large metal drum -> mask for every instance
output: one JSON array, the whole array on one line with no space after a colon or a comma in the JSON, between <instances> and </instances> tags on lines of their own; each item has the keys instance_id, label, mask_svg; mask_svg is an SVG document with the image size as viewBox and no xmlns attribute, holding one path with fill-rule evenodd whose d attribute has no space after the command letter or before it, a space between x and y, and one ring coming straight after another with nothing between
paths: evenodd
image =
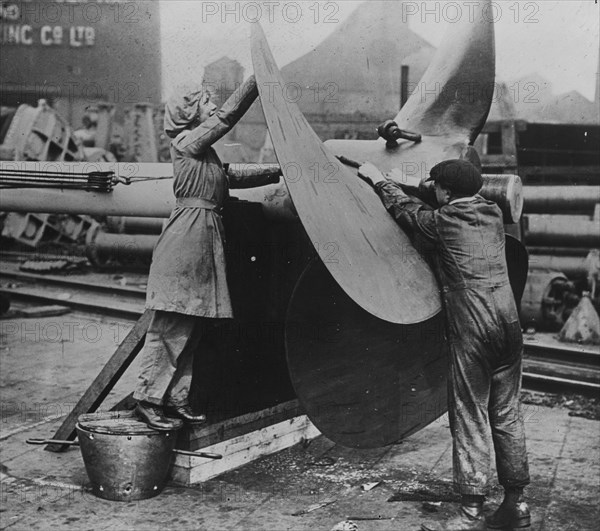
<instances>
[{"instance_id":1,"label":"large metal drum","mask_svg":"<svg viewBox=\"0 0 600 531\"><path fill-rule=\"evenodd\" d=\"M105 412L81 415L76 427L81 451L85 466L94 494L101 498L117 501L131 501L149 498L159 494L166 483L173 456L173 451L176 440L176 430L168 431L157 431L147 427L145 423L139 421L132 412Z\"/></svg>"}]
</instances>

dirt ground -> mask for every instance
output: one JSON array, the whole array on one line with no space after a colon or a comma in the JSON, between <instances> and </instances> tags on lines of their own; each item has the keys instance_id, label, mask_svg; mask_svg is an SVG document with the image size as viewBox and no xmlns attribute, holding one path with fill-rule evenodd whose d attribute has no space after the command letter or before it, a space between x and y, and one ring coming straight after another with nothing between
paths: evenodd
<instances>
[{"instance_id":1,"label":"dirt ground","mask_svg":"<svg viewBox=\"0 0 600 531\"><path fill-rule=\"evenodd\" d=\"M42 447L25 445L27 437L50 437L111 354L130 324L75 312L66 316L28 321L13 319L0 321L2 340L0 347L0 402L3 408L0 429L0 528L15 530L44 529L137 530L242 530L251 529L330 530L338 523L351 519L360 531L397 530L417 530L424 519L440 519L454 512L457 498L452 489L451 440L446 416L401 443L377 450L353 450L337 446L323 436L259 460L204 483L187 488L169 485L155 498L128 503L107 501L92 496L79 449L73 448L62 454L45 452ZM597 401L525 393L525 415L532 483L526 492L533 514L532 531L594 531L600 519L600 422L578 413L597 410ZM105 402L108 408L130 390L137 368L134 363ZM500 501L501 489L494 483L485 509L490 512Z\"/></svg>"}]
</instances>

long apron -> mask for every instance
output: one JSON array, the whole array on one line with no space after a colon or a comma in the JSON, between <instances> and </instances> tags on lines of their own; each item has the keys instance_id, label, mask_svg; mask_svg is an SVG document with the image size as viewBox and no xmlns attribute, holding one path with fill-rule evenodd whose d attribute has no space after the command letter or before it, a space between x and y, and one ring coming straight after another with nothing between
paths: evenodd
<instances>
[{"instance_id":1,"label":"long apron","mask_svg":"<svg viewBox=\"0 0 600 531\"><path fill-rule=\"evenodd\" d=\"M201 155L194 157L177 149L174 142L170 148L174 169L174 191L177 203L155 247L148 282L146 308L209 318L232 318L233 314L227 282L224 244L225 238L223 223L219 213L228 195L227 178L220 161L213 148L206 149Z\"/></svg>"}]
</instances>

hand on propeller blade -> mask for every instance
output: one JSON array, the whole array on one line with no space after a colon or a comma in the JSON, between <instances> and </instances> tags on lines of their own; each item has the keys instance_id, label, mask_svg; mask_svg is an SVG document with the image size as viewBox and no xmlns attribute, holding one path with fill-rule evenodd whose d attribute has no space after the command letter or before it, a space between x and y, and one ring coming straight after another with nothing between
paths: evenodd
<instances>
[{"instance_id":1,"label":"hand on propeller blade","mask_svg":"<svg viewBox=\"0 0 600 531\"><path fill-rule=\"evenodd\" d=\"M358 176L364 180L369 184L373 186L380 182L386 181L386 178L380 170L373 164L369 162L366 162L358 168Z\"/></svg>"}]
</instances>

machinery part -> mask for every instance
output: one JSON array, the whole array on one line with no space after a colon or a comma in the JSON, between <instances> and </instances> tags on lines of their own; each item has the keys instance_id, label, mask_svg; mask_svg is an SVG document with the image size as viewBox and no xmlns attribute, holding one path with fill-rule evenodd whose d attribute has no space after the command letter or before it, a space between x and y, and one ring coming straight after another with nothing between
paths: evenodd
<instances>
[{"instance_id":1,"label":"machinery part","mask_svg":"<svg viewBox=\"0 0 600 531\"><path fill-rule=\"evenodd\" d=\"M524 240L527 245L567 246L596 248L600 248L600 231L598 222L584 216L567 216L544 214L529 214L524 217L523 227L524 231Z\"/></svg>"},{"instance_id":2,"label":"machinery part","mask_svg":"<svg viewBox=\"0 0 600 531\"><path fill-rule=\"evenodd\" d=\"M312 129L296 104L288 102L281 91L267 94L265 86L274 83L284 87L284 81L275 61L259 23L252 25L252 56L256 80L270 134L285 177L285 181L304 228L315 246L325 242L335 255L324 262L336 280L357 304L369 312L389 322L407 324L428 320L441 311L441 301L433 273L427 264L414 248L406 235L387 213L379 199L365 183L358 179L329 152Z\"/></svg>"},{"instance_id":3,"label":"machinery part","mask_svg":"<svg viewBox=\"0 0 600 531\"><path fill-rule=\"evenodd\" d=\"M172 188L172 165L163 163L152 164L148 163L79 163L81 164L48 165L48 171L42 171L39 175L82 174L87 175L92 170L102 172L112 171L115 176L113 181L132 183L129 187L114 186L109 197L93 193L78 194L67 190L44 190L28 189L27 197L15 190L5 189L0 196L0 211L36 212L85 213L93 215L155 217L169 217L175 203ZM285 221L298 221L297 213L284 182L253 189L232 190L231 194L239 199L261 203L266 216L270 219ZM483 175L484 183L481 193L484 197L497 201L504 214L511 213L508 223L515 219L519 211L521 184L518 176L506 175ZM0 163L0 175L6 172L39 170L39 165L21 163ZM255 164L257 171L274 170L280 166L272 164ZM342 162L354 168L360 163L342 156ZM229 164L229 171L237 171L248 166L243 164Z\"/></svg>"},{"instance_id":4,"label":"machinery part","mask_svg":"<svg viewBox=\"0 0 600 531\"><path fill-rule=\"evenodd\" d=\"M240 189L253 188L278 181L278 177L282 176L281 167L277 164L265 164L247 163L249 164L237 163L233 164L225 163L224 167L228 177L230 187L238 190Z\"/></svg>"},{"instance_id":5,"label":"machinery part","mask_svg":"<svg viewBox=\"0 0 600 531\"><path fill-rule=\"evenodd\" d=\"M100 192L105 193L111 192L114 184L118 182L123 182L123 179L115 175L113 171L92 171L85 173L66 173L27 169L12 169L4 167L0 169L0 188L50 188L71 189Z\"/></svg>"},{"instance_id":6,"label":"machinery part","mask_svg":"<svg viewBox=\"0 0 600 531\"><path fill-rule=\"evenodd\" d=\"M20 243L24 244L30 247L36 247L41 240L48 225L49 214L26 214L11 212L5 216L2 231L2 236L13 239Z\"/></svg>"},{"instance_id":7,"label":"machinery part","mask_svg":"<svg viewBox=\"0 0 600 531\"><path fill-rule=\"evenodd\" d=\"M585 211L593 212L596 204L600 203L600 187L596 186L525 186L523 191L524 199L524 209L526 213L551 213Z\"/></svg>"},{"instance_id":8,"label":"machinery part","mask_svg":"<svg viewBox=\"0 0 600 531\"><path fill-rule=\"evenodd\" d=\"M158 240L159 236L155 235L139 235L106 233L98 226L93 229L88 231L86 238L86 255L93 264L99 266L105 266L111 261L116 261L122 264L125 264L141 260L146 261L151 259L153 250Z\"/></svg>"},{"instance_id":9,"label":"machinery part","mask_svg":"<svg viewBox=\"0 0 600 531\"><path fill-rule=\"evenodd\" d=\"M17 170L48 170L42 173L54 174L59 173L88 173L92 171L113 171L118 182L130 182L131 186L115 186L110 194L62 189L29 189L26 195L20 190L4 189L0 195L0 211L11 212L24 212L85 214L103 216L116 216L169 217L175 205L175 200L172 187L173 166L169 163L40 163L11 161L13 162L0 162L0 172ZM230 191L231 195L239 199L263 204L263 210L267 218L285 222L298 222L298 217L284 183L280 183L258 188Z\"/></svg>"},{"instance_id":10,"label":"machinery part","mask_svg":"<svg viewBox=\"0 0 600 531\"><path fill-rule=\"evenodd\" d=\"M97 223L89 216L63 215L37 214L26 214L11 212L6 215L3 225L2 236L11 238L30 247L35 247L43 241L72 243L78 241L86 231Z\"/></svg>"},{"instance_id":11,"label":"machinery part","mask_svg":"<svg viewBox=\"0 0 600 531\"><path fill-rule=\"evenodd\" d=\"M107 216L106 223L110 232L124 234L160 234L166 222L166 218L157 217L153 218L145 217L113 216Z\"/></svg>"},{"instance_id":12,"label":"machinery part","mask_svg":"<svg viewBox=\"0 0 600 531\"><path fill-rule=\"evenodd\" d=\"M564 324L568 313L577 303L579 298L575 293L575 289L562 272L532 269L537 265L532 263L532 268L529 273L520 311L520 320L522 327L527 328L531 327L539 331L543 330L558 331Z\"/></svg>"},{"instance_id":13,"label":"machinery part","mask_svg":"<svg viewBox=\"0 0 600 531\"><path fill-rule=\"evenodd\" d=\"M586 262L586 257L570 256L536 255L530 255L530 265L532 269L556 271L559 271L571 279L575 279L586 278L588 274L588 266Z\"/></svg>"},{"instance_id":14,"label":"machinery part","mask_svg":"<svg viewBox=\"0 0 600 531\"><path fill-rule=\"evenodd\" d=\"M310 263L297 283L287 310L285 336L288 367L293 385L300 402L311 420L323 434L339 445L356 448L371 448L385 446L421 429L446 412L446 386L447 364L444 336L443 314L439 313L430 320L412 325L393 324L377 318L361 308L339 286L319 260Z\"/></svg>"},{"instance_id":15,"label":"machinery part","mask_svg":"<svg viewBox=\"0 0 600 531\"><path fill-rule=\"evenodd\" d=\"M25 104L19 106L13 117L3 141L2 148L4 158L8 153L13 160L42 161L79 161L85 158L83 151L73 135L70 126L43 100L39 100L38 106L34 108Z\"/></svg>"},{"instance_id":16,"label":"machinery part","mask_svg":"<svg viewBox=\"0 0 600 531\"><path fill-rule=\"evenodd\" d=\"M471 16L462 18L445 36L427 70L406 103L394 119L400 128L420 132L425 137L452 135L456 142L463 142L472 145L485 123L491 106L495 83L495 32L492 18L486 15L491 6L490 0L478 1ZM436 163L442 160L459 157L446 156L438 159ZM421 162L417 157L409 160ZM435 86L435 94L430 93Z\"/></svg>"},{"instance_id":17,"label":"machinery part","mask_svg":"<svg viewBox=\"0 0 600 531\"><path fill-rule=\"evenodd\" d=\"M386 146L389 150L398 147L398 139L405 139L417 143L422 142L422 137L420 134L400 129L394 120L387 120L377 127L377 134L386 141Z\"/></svg>"},{"instance_id":18,"label":"machinery part","mask_svg":"<svg viewBox=\"0 0 600 531\"><path fill-rule=\"evenodd\" d=\"M287 310L285 336L288 368L297 396L315 426L337 444L360 448L384 446L417 431L443 414L446 408L446 344L444 330L444 317L441 313L426 322L410 325L392 324L379 319L360 308L338 285L320 261L316 260L308 265L296 285ZM518 303L527 277L527 252L518 240L507 236L506 252L511 286Z\"/></svg>"}]
</instances>

